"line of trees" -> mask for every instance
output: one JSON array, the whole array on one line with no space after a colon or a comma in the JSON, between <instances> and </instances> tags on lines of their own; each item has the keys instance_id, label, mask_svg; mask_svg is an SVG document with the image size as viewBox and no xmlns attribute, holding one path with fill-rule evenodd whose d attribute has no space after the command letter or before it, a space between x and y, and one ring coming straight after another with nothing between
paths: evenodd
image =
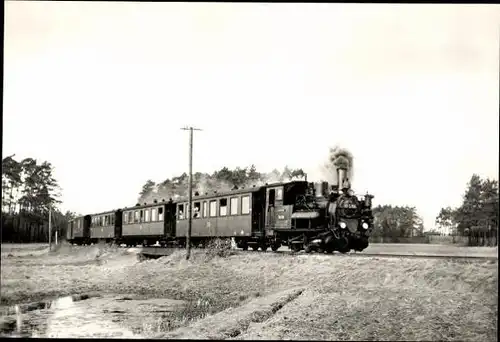
<instances>
[{"instance_id":1,"label":"line of trees","mask_svg":"<svg viewBox=\"0 0 500 342\"><path fill-rule=\"evenodd\" d=\"M446 207L441 209L435 221L437 226L453 235L467 236L469 245L474 246L498 246L499 193L498 180L482 179L478 174L473 174L466 188L461 205L457 208Z\"/></svg>"},{"instance_id":2,"label":"line of trees","mask_svg":"<svg viewBox=\"0 0 500 342\"><path fill-rule=\"evenodd\" d=\"M53 175L53 166L47 161L40 162L32 158L26 158L17 162L13 155L2 159L2 217L1 236L2 242L17 242L21 243L34 242L48 242L49 235L48 226L49 209L52 208L52 217L53 233L58 230L60 235L65 235L68 220L75 216L72 212L61 213L57 207L59 203L60 189L57 181Z\"/></svg>"},{"instance_id":3,"label":"line of trees","mask_svg":"<svg viewBox=\"0 0 500 342\"><path fill-rule=\"evenodd\" d=\"M424 237L424 227L422 218L419 216L415 207L405 206L380 205L373 208L374 222L374 228L372 234L372 241L389 242L410 242L413 240Z\"/></svg>"},{"instance_id":4,"label":"line of trees","mask_svg":"<svg viewBox=\"0 0 500 342\"><path fill-rule=\"evenodd\" d=\"M291 169L286 166L281 172L276 169L269 173L262 173L257 171L255 165L249 166L251 167L230 169L226 167L212 173L212 174L197 172L193 174L193 189L201 194L207 192L220 191L228 191L235 187L250 187L254 185L258 186L267 183L277 182L297 178L304 178L306 173L301 169ZM187 196L189 177L187 173L183 173L182 175L165 180L159 183L149 180L144 184L138 198L138 203L151 203L155 199L159 200L163 199L167 200L170 198L174 199L179 196Z\"/></svg>"}]
</instances>

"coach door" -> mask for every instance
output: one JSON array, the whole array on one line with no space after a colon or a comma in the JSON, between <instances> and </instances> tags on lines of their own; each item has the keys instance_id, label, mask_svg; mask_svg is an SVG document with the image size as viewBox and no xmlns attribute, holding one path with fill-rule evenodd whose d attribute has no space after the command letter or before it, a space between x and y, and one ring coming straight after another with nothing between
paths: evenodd
<instances>
[{"instance_id":1,"label":"coach door","mask_svg":"<svg viewBox=\"0 0 500 342\"><path fill-rule=\"evenodd\" d=\"M114 228L115 238L118 239L122 236L122 217L123 215L121 210L117 210L113 215L114 215Z\"/></svg>"},{"instance_id":2,"label":"coach door","mask_svg":"<svg viewBox=\"0 0 500 342\"><path fill-rule=\"evenodd\" d=\"M266 205L266 227L275 227L276 221L276 208L282 206L283 196L283 186L271 188L267 188Z\"/></svg>"},{"instance_id":3,"label":"coach door","mask_svg":"<svg viewBox=\"0 0 500 342\"><path fill-rule=\"evenodd\" d=\"M165 230L164 231L164 235L167 237L174 237L176 232L175 233L176 223L176 209L177 205L174 203L170 203L170 202L165 205L164 226Z\"/></svg>"}]
</instances>

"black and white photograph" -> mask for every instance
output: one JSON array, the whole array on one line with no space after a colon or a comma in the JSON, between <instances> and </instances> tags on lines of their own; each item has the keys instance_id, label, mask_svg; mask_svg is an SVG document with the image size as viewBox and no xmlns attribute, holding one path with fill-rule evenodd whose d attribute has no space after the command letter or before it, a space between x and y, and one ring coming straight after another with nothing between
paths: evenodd
<instances>
[{"instance_id":1,"label":"black and white photograph","mask_svg":"<svg viewBox=\"0 0 500 342\"><path fill-rule=\"evenodd\" d=\"M500 6L496 4L362 3L31 1L8 0L4 2L0 336L18 338L373 341L498 341Z\"/></svg>"}]
</instances>

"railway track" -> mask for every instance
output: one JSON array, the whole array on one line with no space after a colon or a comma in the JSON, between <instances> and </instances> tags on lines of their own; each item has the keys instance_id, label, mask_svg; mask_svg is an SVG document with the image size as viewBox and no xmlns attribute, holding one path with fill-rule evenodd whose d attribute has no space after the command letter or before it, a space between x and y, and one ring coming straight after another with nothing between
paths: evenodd
<instances>
[{"instance_id":1,"label":"railway track","mask_svg":"<svg viewBox=\"0 0 500 342\"><path fill-rule=\"evenodd\" d=\"M334 257L367 257L400 258L440 259L451 260L462 260L466 261L481 260L485 261L487 260L498 261L498 256L471 255L431 254L412 254L408 253L404 254L400 253L374 253L352 252L343 254L336 252L332 254L318 253L293 252L289 250L279 250L275 252L271 251L244 251L239 249L235 250L236 254L243 255L249 253L267 253L274 254L314 256L320 256L318 255ZM185 250L181 248L147 247L136 247L142 250L138 253L147 258L157 258L169 255L178 250Z\"/></svg>"}]
</instances>

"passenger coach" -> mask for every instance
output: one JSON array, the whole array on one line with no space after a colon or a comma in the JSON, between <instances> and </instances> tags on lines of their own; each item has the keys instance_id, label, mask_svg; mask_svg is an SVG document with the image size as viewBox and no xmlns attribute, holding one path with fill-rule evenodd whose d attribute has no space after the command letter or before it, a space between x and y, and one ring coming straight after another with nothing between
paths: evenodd
<instances>
[{"instance_id":1,"label":"passenger coach","mask_svg":"<svg viewBox=\"0 0 500 342\"><path fill-rule=\"evenodd\" d=\"M234 189L228 192L199 195L196 192L193 198L192 223L191 238L194 245L203 244L209 240L215 238L224 238L235 237L236 243L246 250L249 244L257 246L258 237L264 236L264 216L263 214L265 190L260 187L245 189ZM182 199L177 202L176 215L176 236L179 240L186 237L188 226L188 203L187 199Z\"/></svg>"},{"instance_id":2,"label":"passenger coach","mask_svg":"<svg viewBox=\"0 0 500 342\"><path fill-rule=\"evenodd\" d=\"M108 243L113 241L121 236L122 223L121 222L121 210L114 211L109 211L97 214L91 215L90 232L90 238L92 243L96 243L100 241L104 241Z\"/></svg>"},{"instance_id":3,"label":"passenger coach","mask_svg":"<svg viewBox=\"0 0 500 342\"><path fill-rule=\"evenodd\" d=\"M90 244L90 227L91 215L86 215L84 216L80 216L73 219L68 222L68 227L66 235L67 239L70 243L83 244Z\"/></svg>"},{"instance_id":4,"label":"passenger coach","mask_svg":"<svg viewBox=\"0 0 500 342\"><path fill-rule=\"evenodd\" d=\"M121 229L121 236L117 239L119 243L124 243L131 246L136 244L151 245L156 243L157 241L164 245L170 240L175 237L175 204L171 201L167 202L163 201L159 203L155 201L154 203L141 205L130 208L126 208L122 210Z\"/></svg>"}]
</instances>

